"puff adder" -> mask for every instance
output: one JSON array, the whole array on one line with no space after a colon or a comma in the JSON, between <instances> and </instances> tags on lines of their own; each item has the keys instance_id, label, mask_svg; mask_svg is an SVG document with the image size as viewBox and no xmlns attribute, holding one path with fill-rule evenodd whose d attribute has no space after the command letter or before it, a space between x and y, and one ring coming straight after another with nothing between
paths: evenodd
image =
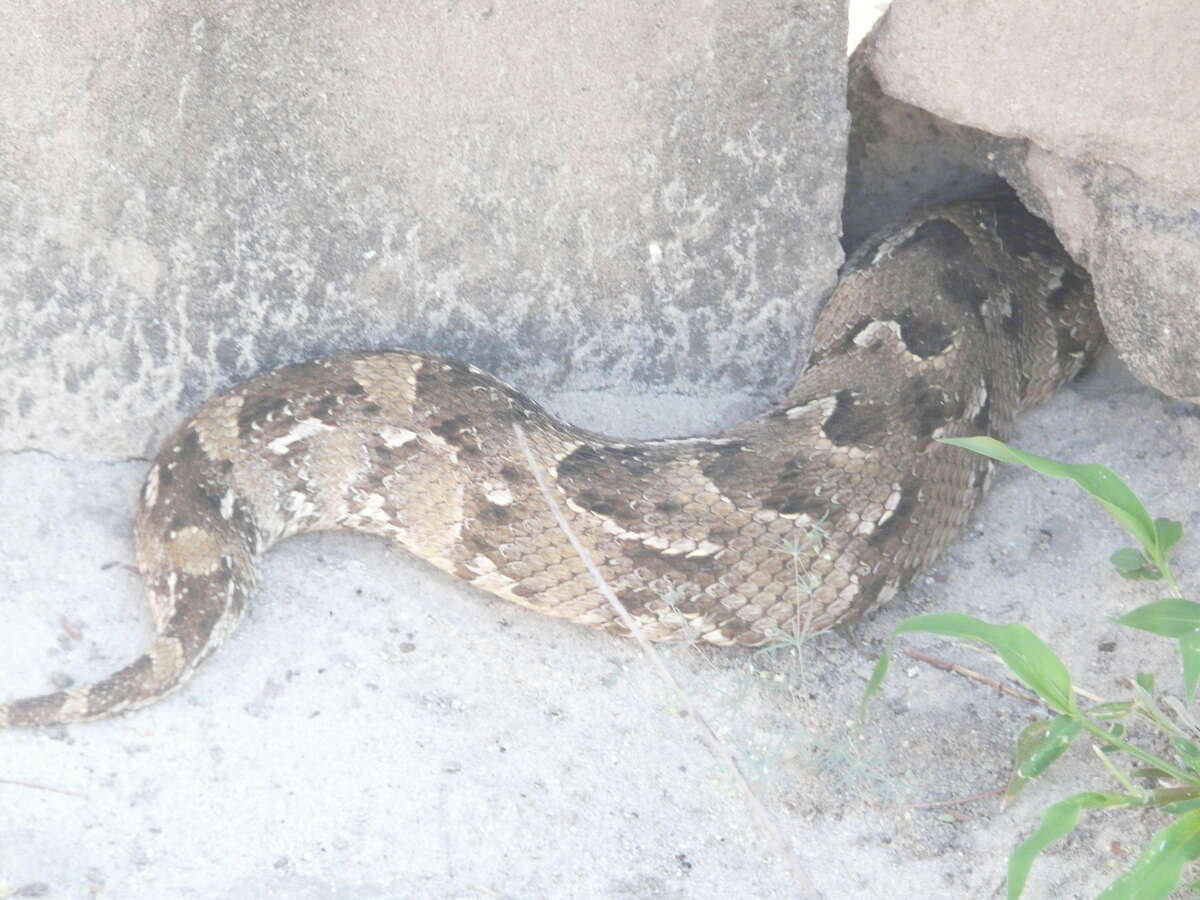
<instances>
[{"instance_id":1,"label":"puff adder","mask_svg":"<svg viewBox=\"0 0 1200 900\"><path fill-rule=\"evenodd\" d=\"M1104 341L1088 277L1065 253L1047 226L1010 200L935 207L873 237L852 256L815 326L810 360L795 385L771 409L712 437L622 442L561 423L523 395L474 366L418 352L360 353L321 359L265 373L209 401L168 439L147 473L136 523L136 547L154 618L155 636L147 653L100 682L0 705L0 727L85 721L140 707L177 687L230 635L253 593L259 559L274 543L301 532L340 528L380 535L483 590L540 612L615 631L622 630L552 519L516 444L511 422L520 421L574 528L611 585L651 638L671 638L685 629L716 645L755 645L796 622L815 632L863 615L886 601L941 550L964 523L990 478L991 462L936 442L937 437L1009 434L1015 415L1079 371Z\"/></svg>"}]
</instances>

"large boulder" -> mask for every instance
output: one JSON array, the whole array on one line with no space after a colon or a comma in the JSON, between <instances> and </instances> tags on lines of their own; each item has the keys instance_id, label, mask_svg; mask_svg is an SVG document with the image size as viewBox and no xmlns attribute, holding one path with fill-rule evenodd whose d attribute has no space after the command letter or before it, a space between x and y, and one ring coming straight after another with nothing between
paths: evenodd
<instances>
[{"instance_id":1,"label":"large boulder","mask_svg":"<svg viewBox=\"0 0 1200 900\"><path fill-rule=\"evenodd\" d=\"M264 368L335 351L403 346L465 357L544 399L550 391L657 393L670 413L681 395L738 395L759 402L795 375L813 309L835 280L845 132L842 4L674 1L651 6L628 0L548 14L544 3L479 0L450 4L292 3L133 5L112 0L64 4L45 0L13 10L0 33L0 81L20 89L0 93L0 448L30 448L101 458L146 453L196 402ZM647 413L647 431L692 425Z\"/></svg>"},{"instance_id":2,"label":"large boulder","mask_svg":"<svg viewBox=\"0 0 1200 900\"><path fill-rule=\"evenodd\" d=\"M1038 5L964 4L948 0L897 0L855 56L849 103L853 120L849 158L846 228L848 244L910 206L994 187L1003 177L1032 209L1049 220L1070 252L1092 273L1109 337L1138 378L1178 398L1200 402L1200 191L1200 57L1200 8L1188 0L1097 6L1076 0L1056 0Z\"/></svg>"}]
</instances>

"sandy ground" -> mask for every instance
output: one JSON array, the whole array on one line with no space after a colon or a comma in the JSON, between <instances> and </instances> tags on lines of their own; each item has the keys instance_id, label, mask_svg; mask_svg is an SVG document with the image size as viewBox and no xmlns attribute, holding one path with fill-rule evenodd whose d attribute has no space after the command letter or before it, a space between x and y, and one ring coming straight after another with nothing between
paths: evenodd
<instances>
[{"instance_id":1,"label":"sandy ground","mask_svg":"<svg viewBox=\"0 0 1200 900\"><path fill-rule=\"evenodd\" d=\"M381 543L333 534L291 540L269 556L258 603L234 638L179 695L124 718L82 726L0 734L0 897L392 898L407 897L794 897L798 892L735 785L632 643L540 617L464 587ZM1002 882L1006 854L1053 798L1106 783L1082 745L1008 812L993 799L933 807L1002 787L1015 732L1039 709L902 656L862 736L851 727L854 709L881 639L901 616L957 609L998 622L1024 620L1059 650L1081 683L1104 696L1120 697L1123 676L1151 669L1177 690L1179 674L1168 643L1118 628L1105 618L1154 598L1153 588L1119 582L1104 560L1122 540L1116 528L1072 487L1011 469L1002 476L968 534L917 584L874 620L767 657L682 647L669 650L670 663L738 754L801 861L826 897L993 897ZM0 459L0 532L6 539L0 571L0 681L5 697L46 690L56 678L100 676L138 653L150 630L132 565L131 519L145 460L76 463L29 451ZM1020 445L1051 456L1105 462L1130 479L1153 512L1196 524L1200 418L1134 382L1112 356L1023 422ZM1151 815L1099 813L1036 867L1029 897L1093 897L1160 822ZM671 429L705 430L720 398L612 399L606 404L558 396L550 405L591 411L582 423L618 433L653 433L672 411ZM1001 667L971 648L917 638L907 644L994 675ZM1189 584L1200 555L1186 532L1177 572Z\"/></svg>"}]
</instances>

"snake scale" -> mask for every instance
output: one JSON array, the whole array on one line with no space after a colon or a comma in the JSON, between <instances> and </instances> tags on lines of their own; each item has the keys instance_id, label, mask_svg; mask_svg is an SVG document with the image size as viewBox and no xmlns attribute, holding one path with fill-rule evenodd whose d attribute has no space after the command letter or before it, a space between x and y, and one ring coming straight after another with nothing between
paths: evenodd
<instances>
[{"instance_id":1,"label":"snake scale","mask_svg":"<svg viewBox=\"0 0 1200 900\"><path fill-rule=\"evenodd\" d=\"M381 352L344 355L293 365L254 378L207 402L167 440L148 471L136 523L136 547L154 618L155 637L149 651L102 681L0 705L0 727L92 720L141 706L179 686L231 634L254 589L259 558L278 541L305 531L345 529L379 535L482 589L536 611L615 631L623 630L553 519L510 427L519 422L569 521L620 599L652 640L689 633L717 645L756 645L797 624L814 633L862 615L886 602L960 530L991 477L991 462L935 441L940 437L1009 434L1015 415L1079 371L1104 342L1088 276L1064 251L1049 228L1013 201L977 201L931 208L873 237L854 253L815 325L810 359L795 385L769 410L710 437L622 442L564 424L512 388L473 366L421 352Z\"/></svg>"}]
</instances>

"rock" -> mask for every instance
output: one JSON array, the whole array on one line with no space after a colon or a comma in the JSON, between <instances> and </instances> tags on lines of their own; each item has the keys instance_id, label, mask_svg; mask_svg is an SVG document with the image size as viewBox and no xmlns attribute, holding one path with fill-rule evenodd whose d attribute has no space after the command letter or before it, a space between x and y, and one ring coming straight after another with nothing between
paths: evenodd
<instances>
[{"instance_id":1,"label":"rock","mask_svg":"<svg viewBox=\"0 0 1200 900\"><path fill-rule=\"evenodd\" d=\"M45 0L8 15L0 42L0 74L19 89L0 96L0 370L0 449L33 448L104 459L147 453L197 402L262 369L331 352L402 346L454 355L489 369L542 399L551 391L657 393L668 410L672 397L737 392L749 403L781 389L801 364L811 312L835 280L845 114L840 1L793 5L682 0L649 8L632 0L547 15L543 4L475 0L420 8L385 3L184 5L174 12L108 0L63 5Z\"/></svg>"},{"instance_id":2,"label":"rock","mask_svg":"<svg viewBox=\"0 0 1200 900\"><path fill-rule=\"evenodd\" d=\"M1056 0L1031 8L999 4L963 4L945 0L897 0L858 53L851 86L852 127L845 232L851 241L916 196L923 203L984 188L998 175L1011 184L1026 203L1052 223L1066 247L1092 273L1109 337L1136 377L1180 399L1200 402L1200 306L1195 299L1200 277L1200 140L1200 78L1200 8L1185 0L1137 6L1120 2L1098 9L1073 0Z\"/></svg>"},{"instance_id":3,"label":"rock","mask_svg":"<svg viewBox=\"0 0 1200 900\"><path fill-rule=\"evenodd\" d=\"M979 161L1003 143L994 136L947 120L883 94L870 65L870 40L860 44L849 60L848 105L852 120L847 153L846 197L843 213L843 246L848 253L873 232L925 206L1007 189L1002 178Z\"/></svg>"}]
</instances>

